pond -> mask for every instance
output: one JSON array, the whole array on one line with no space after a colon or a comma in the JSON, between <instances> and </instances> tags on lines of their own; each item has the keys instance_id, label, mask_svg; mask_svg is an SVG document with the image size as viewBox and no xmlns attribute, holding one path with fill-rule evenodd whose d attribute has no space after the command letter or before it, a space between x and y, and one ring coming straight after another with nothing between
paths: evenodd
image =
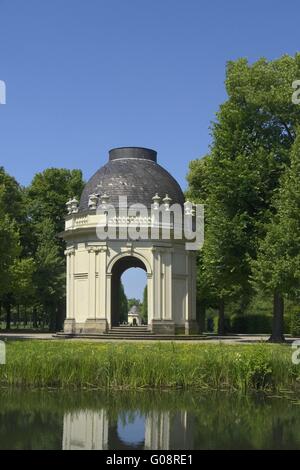
<instances>
[{"instance_id":1,"label":"pond","mask_svg":"<svg viewBox=\"0 0 300 470\"><path fill-rule=\"evenodd\" d=\"M263 395L242 396L223 392L216 393L184 392L180 391L140 392L129 392L117 391L106 393L97 390L85 392L1 390L0 395L1 404L0 417L0 449L103 449L114 450L129 449L173 450L212 449L300 449L300 402L292 395L267 397Z\"/></svg>"}]
</instances>

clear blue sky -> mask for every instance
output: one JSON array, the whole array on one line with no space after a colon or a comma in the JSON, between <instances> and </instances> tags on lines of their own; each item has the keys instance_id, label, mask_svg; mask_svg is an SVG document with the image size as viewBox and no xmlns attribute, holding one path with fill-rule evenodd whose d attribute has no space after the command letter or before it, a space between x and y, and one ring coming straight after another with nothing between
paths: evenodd
<instances>
[{"instance_id":1,"label":"clear blue sky","mask_svg":"<svg viewBox=\"0 0 300 470\"><path fill-rule=\"evenodd\" d=\"M296 0L279 1L263 0L209 0L0 0L0 80L5 80L7 87L7 104L0 107L0 164L22 184L28 184L36 172L51 166L83 169L84 178L88 178L106 161L109 148L120 146L143 146L157 149L160 163L172 172L184 188L189 161L206 153L210 142L209 126L220 103L225 100L224 75L226 61L244 56L253 61L262 56L272 59L286 53L293 54L300 49L300 3Z\"/></svg>"}]
</instances>

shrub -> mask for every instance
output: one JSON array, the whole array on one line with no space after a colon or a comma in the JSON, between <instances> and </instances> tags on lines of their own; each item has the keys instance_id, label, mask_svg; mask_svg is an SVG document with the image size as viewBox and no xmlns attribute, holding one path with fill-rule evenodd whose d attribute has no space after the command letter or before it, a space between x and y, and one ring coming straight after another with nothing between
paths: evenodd
<instances>
[{"instance_id":1,"label":"shrub","mask_svg":"<svg viewBox=\"0 0 300 470\"><path fill-rule=\"evenodd\" d=\"M227 333L231 332L231 325L230 318L226 317L225 318L225 333ZM217 316L216 315L213 319L213 329L214 333L218 333L218 323L219 317Z\"/></svg>"},{"instance_id":2,"label":"shrub","mask_svg":"<svg viewBox=\"0 0 300 470\"><path fill-rule=\"evenodd\" d=\"M270 315L255 314L251 315L250 313L245 315L231 315L231 332L235 333L256 334L260 334L264 333L269 334L272 330L272 316Z\"/></svg>"},{"instance_id":3,"label":"shrub","mask_svg":"<svg viewBox=\"0 0 300 470\"><path fill-rule=\"evenodd\" d=\"M292 336L300 336L300 308L294 308L290 313L290 332Z\"/></svg>"}]
</instances>

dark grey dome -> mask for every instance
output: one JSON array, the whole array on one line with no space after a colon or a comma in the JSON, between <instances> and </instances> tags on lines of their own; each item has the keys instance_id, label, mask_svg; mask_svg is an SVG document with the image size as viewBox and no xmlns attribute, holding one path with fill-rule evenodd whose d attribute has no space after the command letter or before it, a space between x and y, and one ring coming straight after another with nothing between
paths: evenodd
<instances>
[{"instance_id":1,"label":"dark grey dome","mask_svg":"<svg viewBox=\"0 0 300 470\"><path fill-rule=\"evenodd\" d=\"M128 205L139 203L143 204L149 208L156 193L163 199L167 193L172 200L171 204L175 203L184 204L184 195L177 181L162 167L157 162L157 154L154 150L136 147L124 147L110 150L109 155L109 161L93 175L86 185L81 196L79 207L79 213L88 210L88 201L91 194L109 195L109 203L118 206L119 196L127 196Z\"/></svg>"}]
</instances>

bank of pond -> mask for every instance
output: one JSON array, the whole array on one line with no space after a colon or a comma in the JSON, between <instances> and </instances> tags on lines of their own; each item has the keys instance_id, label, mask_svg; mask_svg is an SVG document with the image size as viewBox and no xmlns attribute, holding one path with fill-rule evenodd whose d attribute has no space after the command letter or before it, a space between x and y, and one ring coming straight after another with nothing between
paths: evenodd
<instances>
[{"instance_id":1,"label":"bank of pond","mask_svg":"<svg viewBox=\"0 0 300 470\"><path fill-rule=\"evenodd\" d=\"M248 344L170 343L165 342L133 343L109 343L65 340L6 341L6 364L0 366L0 387L5 387L82 389L119 389L128 390L151 389L218 390L246 392L255 390L271 392L285 390L300 391L300 350L294 349L289 345L277 345L264 343Z\"/></svg>"}]
</instances>

